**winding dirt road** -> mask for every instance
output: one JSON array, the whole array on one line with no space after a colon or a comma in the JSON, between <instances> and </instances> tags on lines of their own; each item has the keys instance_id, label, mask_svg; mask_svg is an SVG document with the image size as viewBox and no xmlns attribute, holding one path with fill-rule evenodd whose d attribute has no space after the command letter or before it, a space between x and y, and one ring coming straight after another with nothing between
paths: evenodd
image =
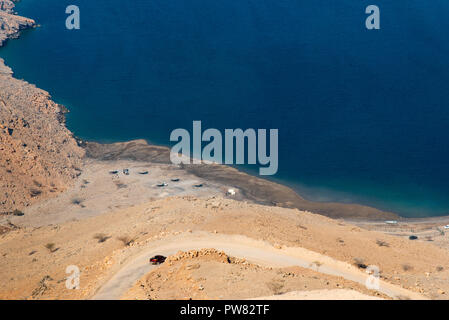
<instances>
[{"instance_id":1,"label":"winding dirt road","mask_svg":"<svg viewBox=\"0 0 449 320\"><path fill-rule=\"evenodd\" d=\"M252 263L267 267L278 267L299 266L305 268L312 269L321 273L341 277L365 285L368 275L351 265L300 247L285 247L278 249L265 242L251 239L243 236L220 235L202 232L171 236L161 240L153 242L144 248L136 255L128 259L127 263L106 282L100 287L92 298L96 300L117 300L142 277L156 267L149 264L149 258L158 254L169 256L181 251L196 250L210 248L221 250L234 257L243 258ZM426 297L398 286L379 280L379 287L378 291L396 299L427 299ZM318 261L320 266L315 265Z\"/></svg>"}]
</instances>

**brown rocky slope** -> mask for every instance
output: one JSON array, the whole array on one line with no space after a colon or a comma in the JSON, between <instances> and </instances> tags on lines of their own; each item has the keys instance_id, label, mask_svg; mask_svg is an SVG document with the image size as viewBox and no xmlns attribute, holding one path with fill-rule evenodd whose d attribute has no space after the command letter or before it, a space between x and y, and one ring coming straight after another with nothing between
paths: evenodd
<instances>
[{"instance_id":1,"label":"brown rocky slope","mask_svg":"<svg viewBox=\"0 0 449 320\"><path fill-rule=\"evenodd\" d=\"M35 24L34 20L18 16L14 14L14 2L9 0L0 0L0 46L9 38L13 38L17 37L20 31L27 28L33 27Z\"/></svg>"},{"instance_id":2,"label":"brown rocky slope","mask_svg":"<svg viewBox=\"0 0 449 320\"><path fill-rule=\"evenodd\" d=\"M78 174L84 152L77 144L71 133L65 127L63 114L65 109L51 100L48 93L24 81L14 78L11 69L4 65L4 61L0 58L0 205L0 213L6 214L15 209L21 209L40 199L50 196L65 189ZM13 2L6 0L0 0L0 46L9 38L17 36L20 30L34 26L34 20L20 17L13 14Z\"/></svg>"}]
</instances>

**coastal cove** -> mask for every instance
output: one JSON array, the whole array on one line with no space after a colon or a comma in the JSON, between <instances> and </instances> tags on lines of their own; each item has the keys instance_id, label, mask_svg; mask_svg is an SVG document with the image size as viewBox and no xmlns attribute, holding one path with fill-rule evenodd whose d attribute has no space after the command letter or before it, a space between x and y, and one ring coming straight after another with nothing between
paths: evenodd
<instances>
[{"instance_id":1,"label":"coastal cove","mask_svg":"<svg viewBox=\"0 0 449 320\"><path fill-rule=\"evenodd\" d=\"M387 81L392 75L374 55L357 57L342 46L365 41L354 36L351 41L334 32L319 40L325 27L309 17L327 15L339 27L350 24L353 5L341 7L319 0L320 7L294 2L179 0L119 2L115 0L77 1L81 8L81 29L73 33L63 28L65 0L0 0L0 300L126 300L163 301L162 311L169 314L201 314L211 317L218 313L275 315L270 301L252 307L246 300L447 300L449 296L449 214L445 216L445 148L435 135L444 139L446 132L436 129L437 124L446 124L444 83L431 88L413 73L426 70L431 82L446 75L445 61L434 54L446 47L435 40L439 32L421 33L415 38L426 42L435 61L413 60L424 53L407 51L408 62L394 59L397 85ZM201 307L193 300L220 302L219 309ZM414 104L406 114L403 103L422 98L422 108ZM372 48L379 48L380 34L371 34ZM390 47L381 49L382 57L396 58ZM294 30L296 17L304 18L304 28ZM418 15L413 4L406 17ZM413 22L429 31L430 23ZM401 70L414 62L413 72ZM394 163L395 156L403 160L401 167ZM400 97L405 85L410 96Z\"/></svg>"},{"instance_id":2,"label":"coastal cove","mask_svg":"<svg viewBox=\"0 0 449 320\"><path fill-rule=\"evenodd\" d=\"M380 0L384 22L379 32L368 33L363 28L365 2L333 4L329 1L287 1L282 3L243 1L214 2L197 0L186 3L179 0L163 1L136 1L131 8L118 1L78 1L81 11L81 31L69 31L64 28L66 0L24 0L15 6L20 15L33 18L41 27L23 32L19 41L13 40L0 50L0 56L14 72L16 78L23 79L51 93L53 100L68 107L67 126L78 138L106 143L144 138L152 144L168 146L170 133L174 128L189 128L193 120L202 120L205 126L216 128L279 128L279 173L270 180L290 186L307 200L327 202L358 203L409 217L443 216L449 214L449 171L447 167L449 152L445 146L448 139L449 111L445 107L449 97L449 66L447 60L449 45L446 41L449 23L438 18L449 6L444 0L425 5L416 0L391 4ZM427 30L441 29L439 39L429 39ZM257 167L236 168L257 175ZM407 12L399 12L405 4Z\"/></svg>"}]
</instances>

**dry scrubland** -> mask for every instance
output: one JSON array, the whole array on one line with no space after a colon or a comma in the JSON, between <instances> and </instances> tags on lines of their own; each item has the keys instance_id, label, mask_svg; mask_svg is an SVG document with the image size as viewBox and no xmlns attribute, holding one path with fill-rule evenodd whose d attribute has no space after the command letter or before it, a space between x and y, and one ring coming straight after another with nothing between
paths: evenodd
<instances>
[{"instance_id":1,"label":"dry scrubland","mask_svg":"<svg viewBox=\"0 0 449 320\"><path fill-rule=\"evenodd\" d=\"M433 298L446 299L449 288L449 251L425 242L414 242L393 236L366 230L318 215L297 210L257 205L218 197L206 199L186 196L160 199L145 204L63 224L36 228L29 227L4 233L0 239L0 280L0 298L40 299L67 298L75 299L92 297L101 286L128 261L141 252L146 246L181 235L204 231L212 235L241 235L266 242L274 248L293 247L304 248L328 257L351 264L372 264L380 267L383 280ZM251 279L256 271L242 269L240 265L220 266L211 263L210 270L203 268L204 261L199 261L200 270L205 270L210 277L203 282L204 290L187 287L184 291L168 290L173 287L172 281L179 281L177 263L153 271L147 276L151 278L160 273L165 285L149 297L172 298L208 297L217 298L221 295L230 298L242 297L243 292L232 292L228 289L221 291L213 286L207 287L208 283L226 281L226 276L236 271L241 276L234 279ZM337 283L344 287L367 293L357 284L330 278L321 274L296 272L297 276L283 278L283 270L263 270L263 279L258 288L245 298L281 293L286 290L335 289ZM73 263L82 269L81 290L66 290L65 285L65 268ZM285 280L279 289L268 283L279 282L279 277ZM137 294L137 298L150 293L144 291ZM186 277L185 286L190 282Z\"/></svg>"}]
</instances>

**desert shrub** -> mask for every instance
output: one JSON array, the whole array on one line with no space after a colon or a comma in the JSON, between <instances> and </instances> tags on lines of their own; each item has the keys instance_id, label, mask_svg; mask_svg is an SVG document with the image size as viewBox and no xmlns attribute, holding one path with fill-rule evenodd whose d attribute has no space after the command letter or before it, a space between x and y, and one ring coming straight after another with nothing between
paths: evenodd
<instances>
[{"instance_id":1,"label":"desert shrub","mask_svg":"<svg viewBox=\"0 0 449 320\"><path fill-rule=\"evenodd\" d=\"M104 242L110 238L111 237L102 233L99 233L94 235L94 239L97 239L99 243L103 243Z\"/></svg>"},{"instance_id":2,"label":"desert shrub","mask_svg":"<svg viewBox=\"0 0 449 320\"><path fill-rule=\"evenodd\" d=\"M356 258L352 259L354 260L354 265L361 269L366 269L367 267L367 265L365 264L363 259L361 258Z\"/></svg>"},{"instance_id":3,"label":"desert shrub","mask_svg":"<svg viewBox=\"0 0 449 320\"><path fill-rule=\"evenodd\" d=\"M83 201L83 199L79 198L73 198L71 201L72 204L77 205L82 205Z\"/></svg>"},{"instance_id":4,"label":"desert shrub","mask_svg":"<svg viewBox=\"0 0 449 320\"><path fill-rule=\"evenodd\" d=\"M42 188L42 184L39 182L35 180L33 180L34 185L40 188L41 186Z\"/></svg>"},{"instance_id":5,"label":"desert shrub","mask_svg":"<svg viewBox=\"0 0 449 320\"><path fill-rule=\"evenodd\" d=\"M314 265L318 267L320 267L323 263L319 261L314 261L313 264Z\"/></svg>"},{"instance_id":6,"label":"desert shrub","mask_svg":"<svg viewBox=\"0 0 449 320\"><path fill-rule=\"evenodd\" d=\"M47 243L45 246L45 248L49 250L52 253L58 250L60 248L56 248L55 244L53 243Z\"/></svg>"},{"instance_id":7,"label":"desert shrub","mask_svg":"<svg viewBox=\"0 0 449 320\"><path fill-rule=\"evenodd\" d=\"M35 197L40 195L42 192L41 190L33 189L31 189L30 192L31 197Z\"/></svg>"},{"instance_id":8,"label":"desert shrub","mask_svg":"<svg viewBox=\"0 0 449 320\"><path fill-rule=\"evenodd\" d=\"M135 240L134 239L127 236L121 236L123 237L118 237L117 239L122 242L125 246L128 246L132 244Z\"/></svg>"},{"instance_id":9,"label":"desert shrub","mask_svg":"<svg viewBox=\"0 0 449 320\"><path fill-rule=\"evenodd\" d=\"M378 240L380 239L376 240L376 244L381 247L389 247L389 244L386 242L382 240Z\"/></svg>"},{"instance_id":10,"label":"desert shrub","mask_svg":"<svg viewBox=\"0 0 449 320\"><path fill-rule=\"evenodd\" d=\"M16 216L23 216L24 214L23 212L17 209L16 208L13 212L13 215Z\"/></svg>"},{"instance_id":11,"label":"desert shrub","mask_svg":"<svg viewBox=\"0 0 449 320\"><path fill-rule=\"evenodd\" d=\"M402 267L402 268L404 271L408 271L413 270L413 267L411 265L407 264L403 264Z\"/></svg>"}]
</instances>

